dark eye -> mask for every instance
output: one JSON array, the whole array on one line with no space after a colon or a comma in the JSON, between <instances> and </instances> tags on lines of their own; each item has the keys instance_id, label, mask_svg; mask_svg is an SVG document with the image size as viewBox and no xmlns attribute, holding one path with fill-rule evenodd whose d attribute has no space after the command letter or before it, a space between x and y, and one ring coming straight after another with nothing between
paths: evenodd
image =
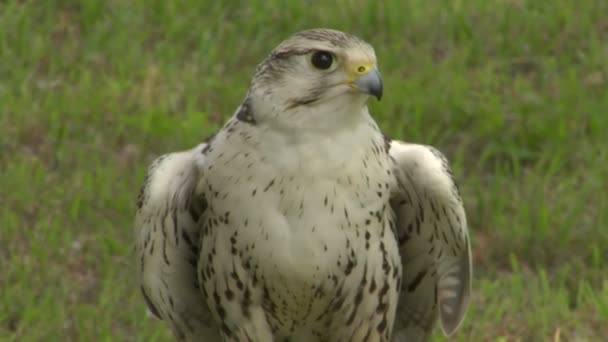
<instances>
[{"instance_id":1,"label":"dark eye","mask_svg":"<svg viewBox=\"0 0 608 342\"><path fill-rule=\"evenodd\" d=\"M311 58L311 62L315 68L322 70L326 70L329 69L332 65L334 61L334 56L330 52L324 51L317 51L312 54Z\"/></svg>"}]
</instances>

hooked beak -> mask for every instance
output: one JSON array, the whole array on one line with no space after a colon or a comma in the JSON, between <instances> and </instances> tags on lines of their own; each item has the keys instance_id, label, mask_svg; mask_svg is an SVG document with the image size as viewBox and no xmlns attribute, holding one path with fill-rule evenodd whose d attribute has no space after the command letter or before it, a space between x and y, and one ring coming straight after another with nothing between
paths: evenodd
<instances>
[{"instance_id":1,"label":"hooked beak","mask_svg":"<svg viewBox=\"0 0 608 342\"><path fill-rule=\"evenodd\" d=\"M354 83L359 91L363 93L375 96L379 100L381 100L383 93L383 83L381 75L378 70L378 69L374 67L363 75L355 79Z\"/></svg>"}]
</instances>

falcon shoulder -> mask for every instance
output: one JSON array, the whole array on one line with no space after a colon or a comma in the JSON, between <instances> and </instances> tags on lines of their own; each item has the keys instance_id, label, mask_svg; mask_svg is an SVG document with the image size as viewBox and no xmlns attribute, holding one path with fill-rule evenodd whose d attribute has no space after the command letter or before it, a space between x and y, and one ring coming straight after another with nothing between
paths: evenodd
<instances>
[{"instance_id":1,"label":"falcon shoulder","mask_svg":"<svg viewBox=\"0 0 608 342\"><path fill-rule=\"evenodd\" d=\"M469 304L472 276L471 253L465 211L446 158L433 147L395 141L391 141L389 153L395 164L394 171L398 184L391 200L391 205L395 215L396 230L403 266L402 287L395 328L395 340L427 340L438 316L443 332L447 335L453 334L463 320Z\"/></svg>"},{"instance_id":2,"label":"falcon shoulder","mask_svg":"<svg viewBox=\"0 0 608 342\"><path fill-rule=\"evenodd\" d=\"M201 294L196 271L200 246L200 221L207 207L206 199L195 191L201 176L201 165L206 161L202 152L207 144L202 144L191 150L164 155L156 159L150 166L137 202L138 208L135 221L137 272L140 288L151 313L169 323L176 337L180 340L191 340L192 336L208 336L215 341L216 333L211 324L211 314Z\"/></svg>"}]
</instances>

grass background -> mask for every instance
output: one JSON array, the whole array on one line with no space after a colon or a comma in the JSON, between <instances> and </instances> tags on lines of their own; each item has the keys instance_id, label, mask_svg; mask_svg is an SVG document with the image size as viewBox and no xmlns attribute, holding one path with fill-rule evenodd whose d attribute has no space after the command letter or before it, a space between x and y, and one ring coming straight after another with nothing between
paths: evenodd
<instances>
[{"instance_id":1,"label":"grass background","mask_svg":"<svg viewBox=\"0 0 608 342\"><path fill-rule=\"evenodd\" d=\"M165 324L146 318L143 301L135 284L131 251L135 198L147 164L157 155L197 144L230 116L243 97L254 68L277 43L296 30L314 27L331 27L359 34L375 46L385 81L385 98L371 105L379 124L394 137L437 146L450 157L467 206L474 249L475 274L474 295L466 322L454 339L462 341L595 341L608 337L608 1L598 0L472 0L466 1L410 0L364 1L360 0L283 2L278 0L224 1L102 0L0 0L0 341L170 341Z\"/></svg>"}]
</instances>

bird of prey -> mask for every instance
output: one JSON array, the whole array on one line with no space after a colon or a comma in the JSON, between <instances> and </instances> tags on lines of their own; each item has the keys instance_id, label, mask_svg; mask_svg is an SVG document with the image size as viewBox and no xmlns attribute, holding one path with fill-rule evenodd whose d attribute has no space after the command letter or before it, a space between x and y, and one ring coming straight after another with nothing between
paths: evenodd
<instances>
[{"instance_id":1,"label":"bird of prey","mask_svg":"<svg viewBox=\"0 0 608 342\"><path fill-rule=\"evenodd\" d=\"M213 137L193 149L161 156L151 164L138 199L136 222L136 250L138 279L150 312L168 323L179 341L346 341L427 341L437 320L447 335L458 329L469 304L472 274L471 254L464 208L445 157L433 147L391 140L384 135L370 114L367 103L370 97L381 98L384 90L373 47L354 35L328 29L313 29L296 33L277 46L257 68L244 100L224 126Z\"/></svg>"}]
</instances>

